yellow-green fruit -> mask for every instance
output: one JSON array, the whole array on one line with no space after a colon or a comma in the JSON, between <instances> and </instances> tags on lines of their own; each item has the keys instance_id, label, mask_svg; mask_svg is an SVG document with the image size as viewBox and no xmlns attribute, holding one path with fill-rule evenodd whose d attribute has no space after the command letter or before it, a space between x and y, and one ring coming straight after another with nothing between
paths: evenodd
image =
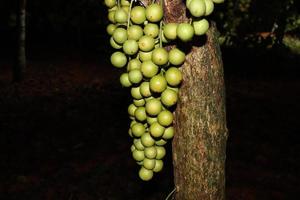
<instances>
[{"instance_id":1,"label":"yellow-green fruit","mask_svg":"<svg viewBox=\"0 0 300 200\"><path fill-rule=\"evenodd\" d=\"M123 44L127 39L127 31L123 28L117 28L114 32L112 36L113 36L114 41L118 43L119 44Z\"/></svg>"},{"instance_id":2,"label":"yellow-green fruit","mask_svg":"<svg viewBox=\"0 0 300 200\"><path fill-rule=\"evenodd\" d=\"M121 52L116 52L111 55L111 59L110 59L113 66L118 67L116 68L121 68L125 66L127 62L127 57Z\"/></svg>"},{"instance_id":3,"label":"yellow-green fruit","mask_svg":"<svg viewBox=\"0 0 300 200\"><path fill-rule=\"evenodd\" d=\"M161 111L162 109L162 105L160 100L153 98L155 99L152 99L148 101L146 101L146 105L145 107L147 114L151 115L149 116L154 116L158 115Z\"/></svg>"},{"instance_id":4,"label":"yellow-green fruit","mask_svg":"<svg viewBox=\"0 0 300 200\"><path fill-rule=\"evenodd\" d=\"M156 147L154 146L150 147L145 148L144 153L146 158L151 159L152 159L156 158L157 152Z\"/></svg>"},{"instance_id":5,"label":"yellow-green fruit","mask_svg":"<svg viewBox=\"0 0 300 200\"><path fill-rule=\"evenodd\" d=\"M115 23L115 17L114 19L115 13L115 11L109 11L108 14L108 18L110 22Z\"/></svg>"},{"instance_id":6,"label":"yellow-green fruit","mask_svg":"<svg viewBox=\"0 0 300 200\"><path fill-rule=\"evenodd\" d=\"M156 173L161 171L162 170L164 165L162 160L156 160L156 162L155 166L153 170L153 172L157 172Z\"/></svg>"},{"instance_id":7,"label":"yellow-green fruit","mask_svg":"<svg viewBox=\"0 0 300 200\"><path fill-rule=\"evenodd\" d=\"M114 11L115 11L119 8L118 7L117 5L113 6L112 8L108 9L109 12Z\"/></svg>"},{"instance_id":8,"label":"yellow-green fruit","mask_svg":"<svg viewBox=\"0 0 300 200\"><path fill-rule=\"evenodd\" d=\"M138 44L139 44L139 48L143 51L147 52L152 50L153 49L155 45L155 41L152 37L145 35L146 36L142 36L139 41Z\"/></svg>"},{"instance_id":9,"label":"yellow-green fruit","mask_svg":"<svg viewBox=\"0 0 300 200\"><path fill-rule=\"evenodd\" d=\"M179 92L179 88L175 87L172 87L168 86L167 88L172 90L176 92L177 94Z\"/></svg>"},{"instance_id":10,"label":"yellow-green fruit","mask_svg":"<svg viewBox=\"0 0 300 200\"><path fill-rule=\"evenodd\" d=\"M129 128L128 133L130 137L134 137L133 136L131 128Z\"/></svg>"},{"instance_id":11,"label":"yellow-green fruit","mask_svg":"<svg viewBox=\"0 0 300 200\"><path fill-rule=\"evenodd\" d=\"M147 52L139 51L139 55L138 53L139 57L139 59L143 62L148 61L152 59L152 51Z\"/></svg>"},{"instance_id":12,"label":"yellow-green fruit","mask_svg":"<svg viewBox=\"0 0 300 200\"><path fill-rule=\"evenodd\" d=\"M165 78L161 75L157 75L153 77L152 77L150 81L150 90L156 93L160 93L164 91L165 90L167 86L167 82Z\"/></svg>"},{"instance_id":13,"label":"yellow-green fruit","mask_svg":"<svg viewBox=\"0 0 300 200\"><path fill-rule=\"evenodd\" d=\"M128 55L133 55L137 53L139 48L138 45L138 43L134 40L128 40L126 41L125 41L123 45L123 49L124 53L126 53Z\"/></svg>"},{"instance_id":14,"label":"yellow-green fruit","mask_svg":"<svg viewBox=\"0 0 300 200\"><path fill-rule=\"evenodd\" d=\"M177 30L177 34L178 38L182 40L183 42L187 42L193 39L194 34L194 30L193 26L187 23L182 23L178 25Z\"/></svg>"},{"instance_id":15,"label":"yellow-green fruit","mask_svg":"<svg viewBox=\"0 0 300 200\"><path fill-rule=\"evenodd\" d=\"M169 55L169 62L174 65L182 65L184 63L185 59L185 53L180 50L177 48L172 48L174 49L170 50Z\"/></svg>"},{"instance_id":16,"label":"yellow-green fruit","mask_svg":"<svg viewBox=\"0 0 300 200\"><path fill-rule=\"evenodd\" d=\"M165 110L161 112L160 112L157 118L158 119L158 123L161 124L161 125L166 127L172 124L173 120L173 115L170 111L166 110Z\"/></svg>"},{"instance_id":17,"label":"yellow-green fruit","mask_svg":"<svg viewBox=\"0 0 300 200\"><path fill-rule=\"evenodd\" d=\"M172 67L168 69L165 74L165 78L167 82L170 86L177 86L181 83L182 79L182 74L178 68Z\"/></svg>"},{"instance_id":18,"label":"yellow-green fruit","mask_svg":"<svg viewBox=\"0 0 300 200\"><path fill-rule=\"evenodd\" d=\"M155 145L159 146L163 146L168 142L166 140L162 139L161 139L157 141L156 140Z\"/></svg>"},{"instance_id":19,"label":"yellow-green fruit","mask_svg":"<svg viewBox=\"0 0 300 200\"><path fill-rule=\"evenodd\" d=\"M195 31L195 35L199 35L197 36L203 35L208 31L209 27L209 23L206 19L202 19L198 21L195 21L193 22L193 26Z\"/></svg>"},{"instance_id":20,"label":"yellow-green fruit","mask_svg":"<svg viewBox=\"0 0 300 200\"><path fill-rule=\"evenodd\" d=\"M144 77L149 78L151 78L157 74L159 69L157 65L155 65L152 61L148 60L149 61L144 61L141 65L141 71Z\"/></svg>"},{"instance_id":21,"label":"yellow-green fruit","mask_svg":"<svg viewBox=\"0 0 300 200\"><path fill-rule=\"evenodd\" d=\"M152 4L148 6L147 5L146 12L146 18L151 22L158 22L162 20L163 16L163 9L161 5L157 4Z\"/></svg>"},{"instance_id":22,"label":"yellow-green fruit","mask_svg":"<svg viewBox=\"0 0 300 200\"><path fill-rule=\"evenodd\" d=\"M146 20L146 12L144 7L140 6L136 6L132 8L131 12L130 16L131 14L131 21L136 24L143 24Z\"/></svg>"},{"instance_id":23,"label":"yellow-green fruit","mask_svg":"<svg viewBox=\"0 0 300 200\"><path fill-rule=\"evenodd\" d=\"M152 179L153 175L153 171L151 170L149 170L143 167L141 167L141 169L139 171L139 177L144 181L148 181Z\"/></svg>"},{"instance_id":24,"label":"yellow-green fruit","mask_svg":"<svg viewBox=\"0 0 300 200\"><path fill-rule=\"evenodd\" d=\"M144 158L143 163L144 168L148 169L149 170L153 170L155 166L156 162L155 163L155 159L152 159Z\"/></svg>"},{"instance_id":25,"label":"yellow-green fruit","mask_svg":"<svg viewBox=\"0 0 300 200\"><path fill-rule=\"evenodd\" d=\"M130 4L130 2L126 0L121 0L121 5L124 6L129 6Z\"/></svg>"},{"instance_id":26,"label":"yellow-green fruit","mask_svg":"<svg viewBox=\"0 0 300 200\"><path fill-rule=\"evenodd\" d=\"M121 49L122 47L122 46L118 44L114 41L113 37L110 38L110 43L111 47L113 47L115 49Z\"/></svg>"},{"instance_id":27,"label":"yellow-green fruit","mask_svg":"<svg viewBox=\"0 0 300 200\"><path fill-rule=\"evenodd\" d=\"M156 138L160 137L164 134L165 128L157 122L153 122L155 123L151 124L150 129L149 128L150 132L151 136L152 136Z\"/></svg>"},{"instance_id":28,"label":"yellow-green fruit","mask_svg":"<svg viewBox=\"0 0 300 200\"><path fill-rule=\"evenodd\" d=\"M140 92L143 97L150 97L152 95L150 89L149 82L143 82L142 84L141 82L140 88Z\"/></svg>"},{"instance_id":29,"label":"yellow-green fruit","mask_svg":"<svg viewBox=\"0 0 300 200\"><path fill-rule=\"evenodd\" d=\"M139 71L141 64L141 62L137 59L132 59L128 62L127 69L128 72L134 70L134 69L138 69Z\"/></svg>"},{"instance_id":30,"label":"yellow-green fruit","mask_svg":"<svg viewBox=\"0 0 300 200\"><path fill-rule=\"evenodd\" d=\"M213 2L217 4L222 3L225 1L223 0L212 0Z\"/></svg>"},{"instance_id":31,"label":"yellow-green fruit","mask_svg":"<svg viewBox=\"0 0 300 200\"><path fill-rule=\"evenodd\" d=\"M135 106L140 107L145 105L145 100L143 99L138 100L134 99L133 102Z\"/></svg>"},{"instance_id":32,"label":"yellow-green fruit","mask_svg":"<svg viewBox=\"0 0 300 200\"><path fill-rule=\"evenodd\" d=\"M205 11L206 9L205 13L205 17L206 16L210 15L213 11L214 9L214 4L212 0L204 0L206 8Z\"/></svg>"},{"instance_id":33,"label":"yellow-green fruit","mask_svg":"<svg viewBox=\"0 0 300 200\"><path fill-rule=\"evenodd\" d=\"M145 107L138 107L135 112L135 117L137 120L142 122L146 120L147 117Z\"/></svg>"},{"instance_id":34,"label":"yellow-green fruit","mask_svg":"<svg viewBox=\"0 0 300 200\"><path fill-rule=\"evenodd\" d=\"M143 161L145 157L144 155L144 151L136 150L135 149L132 153L133 158L137 161Z\"/></svg>"},{"instance_id":35,"label":"yellow-green fruit","mask_svg":"<svg viewBox=\"0 0 300 200\"><path fill-rule=\"evenodd\" d=\"M178 96L177 92L174 92L176 91L170 89L166 89L161 95L161 102L162 102L164 106L170 107L176 104L178 100Z\"/></svg>"},{"instance_id":36,"label":"yellow-green fruit","mask_svg":"<svg viewBox=\"0 0 300 200\"><path fill-rule=\"evenodd\" d=\"M162 137L164 139L169 140L167 139L172 139L174 135L174 127L171 126L171 127L166 128L164 133Z\"/></svg>"},{"instance_id":37,"label":"yellow-green fruit","mask_svg":"<svg viewBox=\"0 0 300 200\"><path fill-rule=\"evenodd\" d=\"M132 87L131 90L131 96L135 99L142 99L143 97L140 92L140 88L138 87Z\"/></svg>"},{"instance_id":38,"label":"yellow-green fruit","mask_svg":"<svg viewBox=\"0 0 300 200\"><path fill-rule=\"evenodd\" d=\"M149 133L144 133L141 137L141 144L142 142L143 146L148 147L150 147L154 145L155 144L155 140L153 139Z\"/></svg>"},{"instance_id":39,"label":"yellow-green fruit","mask_svg":"<svg viewBox=\"0 0 300 200\"><path fill-rule=\"evenodd\" d=\"M153 63L155 63L157 65L164 65L168 63L169 55L167 51L164 48L160 47L162 48L157 48L153 50L152 55L152 59Z\"/></svg>"},{"instance_id":40,"label":"yellow-green fruit","mask_svg":"<svg viewBox=\"0 0 300 200\"><path fill-rule=\"evenodd\" d=\"M136 137L141 137L145 132L145 128L143 124L139 123L135 123L131 128L132 134Z\"/></svg>"},{"instance_id":41,"label":"yellow-green fruit","mask_svg":"<svg viewBox=\"0 0 300 200\"><path fill-rule=\"evenodd\" d=\"M129 87L133 84L129 81L128 73L123 73L120 77L120 82L123 87Z\"/></svg>"},{"instance_id":42,"label":"yellow-green fruit","mask_svg":"<svg viewBox=\"0 0 300 200\"><path fill-rule=\"evenodd\" d=\"M129 26L127 30L128 38L129 39L136 40L136 41L140 39L143 35L143 30L140 26L136 25L133 25Z\"/></svg>"},{"instance_id":43,"label":"yellow-green fruit","mask_svg":"<svg viewBox=\"0 0 300 200\"><path fill-rule=\"evenodd\" d=\"M134 145L135 144L131 145L131 149L130 147L131 151L132 152L137 149L135 147Z\"/></svg>"},{"instance_id":44,"label":"yellow-green fruit","mask_svg":"<svg viewBox=\"0 0 300 200\"><path fill-rule=\"evenodd\" d=\"M134 142L133 143L136 149L142 151L145 149L145 148L141 142L141 139L134 139Z\"/></svg>"},{"instance_id":45,"label":"yellow-green fruit","mask_svg":"<svg viewBox=\"0 0 300 200\"><path fill-rule=\"evenodd\" d=\"M110 35L112 35L114 31L117 27L115 24L109 24L106 29L107 33Z\"/></svg>"},{"instance_id":46,"label":"yellow-green fruit","mask_svg":"<svg viewBox=\"0 0 300 200\"><path fill-rule=\"evenodd\" d=\"M200 17L205 15L206 7L204 0L192 0L189 4L188 8L191 14L195 17Z\"/></svg>"},{"instance_id":47,"label":"yellow-green fruit","mask_svg":"<svg viewBox=\"0 0 300 200\"><path fill-rule=\"evenodd\" d=\"M178 24L176 23L168 23L170 24L166 24L163 28L163 31L165 38L171 40L175 40L177 37L177 28Z\"/></svg>"},{"instance_id":48,"label":"yellow-green fruit","mask_svg":"<svg viewBox=\"0 0 300 200\"><path fill-rule=\"evenodd\" d=\"M189 5L192 0L186 0L186 5L188 9L189 7Z\"/></svg>"},{"instance_id":49,"label":"yellow-green fruit","mask_svg":"<svg viewBox=\"0 0 300 200\"><path fill-rule=\"evenodd\" d=\"M134 104L130 104L128 107L128 113L130 116L134 116L134 114L137 108Z\"/></svg>"},{"instance_id":50,"label":"yellow-green fruit","mask_svg":"<svg viewBox=\"0 0 300 200\"><path fill-rule=\"evenodd\" d=\"M140 70L136 69L132 70L128 73L130 82L136 84L141 82L143 77L143 76Z\"/></svg>"},{"instance_id":51,"label":"yellow-green fruit","mask_svg":"<svg viewBox=\"0 0 300 200\"><path fill-rule=\"evenodd\" d=\"M123 23L127 22L127 15L126 11L122 9L119 9L115 11L114 19L116 23Z\"/></svg>"},{"instance_id":52,"label":"yellow-green fruit","mask_svg":"<svg viewBox=\"0 0 300 200\"><path fill-rule=\"evenodd\" d=\"M164 147L160 146L156 146L157 154L156 159L160 160L161 159L166 155L166 151Z\"/></svg>"},{"instance_id":53,"label":"yellow-green fruit","mask_svg":"<svg viewBox=\"0 0 300 200\"><path fill-rule=\"evenodd\" d=\"M154 117L147 116L147 120L146 118L148 124L150 125L156 122L157 122L157 119L158 118Z\"/></svg>"},{"instance_id":54,"label":"yellow-green fruit","mask_svg":"<svg viewBox=\"0 0 300 200\"><path fill-rule=\"evenodd\" d=\"M111 8L115 6L116 4L116 0L105 0L105 5L109 8Z\"/></svg>"},{"instance_id":55,"label":"yellow-green fruit","mask_svg":"<svg viewBox=\"0 0 300 200\"><path fill-rule=\"evenodd\" d=\"M159 34L159 26L157 24L149 23L146 25L145 24L144 31L145 35L149 36L153 38L156 38Z\"/></svg>"}]
</instances>

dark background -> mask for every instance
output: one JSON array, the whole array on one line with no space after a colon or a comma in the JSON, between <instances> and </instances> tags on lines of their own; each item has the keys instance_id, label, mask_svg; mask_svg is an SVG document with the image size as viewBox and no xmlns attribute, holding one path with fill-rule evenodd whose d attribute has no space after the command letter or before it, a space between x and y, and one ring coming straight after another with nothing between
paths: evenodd
<instances>
[{"instance_id":1,"label":"dark background","mask_svg":"<svg viewBox=\"0 0 300 200\"><path fill-rule=\"evenodd\" d=\"M127 107L131 101L128 89L122 89L119 83L119 76L122 70L113 68L109 62L109 56L114 51L110 48L105 28L108 23L106 19L107 12L101 1L89 0L58 0L46 1L30 0L27 5L27 70L25 80L21 83L12 83L12 74L11 69L15 59L16 15L15 1L0 1L0 187L0 199L7 200L27 199L38 200L65 200L164 199L173 189L171 149L168 145L164 170L148 183L140 181L137 174L138 168L130 154L131 141L127 133L129 120L127 116ZM300 151L299 142L300 83L298 70L300 62L299 34L300 20L297 8L299 2L285 1L228 0L225 4L217 6L214 17L221 33L222 51L225 71L227 115L229 134L226 169L227 179L227 200L274 200L297 199L299 183ZM272 31L275 23L279 27L274 30L275 37L262 38L261 33ZM275 40L282 35L284 40Z\"/></svg>"}]
</instances>

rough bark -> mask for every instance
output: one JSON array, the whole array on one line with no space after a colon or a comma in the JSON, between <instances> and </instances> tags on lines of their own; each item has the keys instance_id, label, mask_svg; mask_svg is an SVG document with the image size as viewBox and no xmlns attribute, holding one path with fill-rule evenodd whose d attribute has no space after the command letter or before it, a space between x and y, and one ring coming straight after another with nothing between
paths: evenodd
<instances>
[{"instance_id":1,"label":"rough bark","mask_svg":"<svg viewBox=\"0 0 300 200\"><path fill-rule=\"evenodd\" d=\"M25 47L26 33L26 0L18 0L18 6L17 25L17 31L18 29L17 38L17 50L15 63L13 71L13 78L15 82L19 82L23 80L26 68L26 51Z\"/></svg>"}]
</instances>

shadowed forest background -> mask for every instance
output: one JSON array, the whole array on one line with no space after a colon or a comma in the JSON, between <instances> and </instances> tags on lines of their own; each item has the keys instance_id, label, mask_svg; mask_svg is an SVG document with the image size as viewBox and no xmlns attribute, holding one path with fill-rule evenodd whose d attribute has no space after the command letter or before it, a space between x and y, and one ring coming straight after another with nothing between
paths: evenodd
<instances>
[{"instance_id":1,"label":"shadowed forest background","mask_svg":"<svg viewBox=\"0 0 300 200\"><path fill-rule=\"evenodd\" d=\"M27 33L26 43L27 65L24 82L13 83L12 72L16 51L16 1L5 0L0 2L0 179L0 200L28 200L105 200L124 199L151 200L164 199L173 188L171 149L169 144L164 170L148 183L141 182L137 175L137 167L131 156L130 149L131 141L127 133L128 127L127 107L130 101L129 90L120 87L119 76L122 71L112 67L109 62L109 57L113 51L109 44L109 38L106 33L107 13L102 1L88 0L56 0L48 1L28 0L27 5ZM227 116L229 135L227 148L226 181L227 200L288 200L297 199L299 183L300 151L299 142L300 82L298 69L300 65L300 25L299 2L291 0L263 0L228 0L222 5L218 6L213 17L219 29L225 71Z\"/></svg>"}]
</instances>

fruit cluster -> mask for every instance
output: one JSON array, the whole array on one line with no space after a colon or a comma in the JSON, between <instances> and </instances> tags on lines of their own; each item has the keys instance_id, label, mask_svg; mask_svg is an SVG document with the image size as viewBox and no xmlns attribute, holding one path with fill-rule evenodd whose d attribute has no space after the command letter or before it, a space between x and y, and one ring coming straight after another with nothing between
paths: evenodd
<instances>
[{"instance_id":1,"label":"fruit cluster","mask_svg":"<svg viewBox=\"0 0 300 200\"><path fill-rule=\"evenodd\" d=\"M174 133L172 112L178 100L178 88L182 81L182 75L178 67L184 63L185 59L185 53L179 49L175 47L169 51L163 48L163 44L178 38L184 42L190 41L196 35L204 35L209 27L209 22L202 17L211 14L214 8L214 2L219 3L223 0L187 0L186 5L193 17L190 23L173 23L163 24L163 18L164 14L162 4L153 3L145 7L141 4L136 3L134 0L129 1L125 0L105 0L105 4L108 8L108 18L111 23L107 27L107 33L111 36L110 41L111 46L117 50L111 56L111 61L112 65L118 68L122 68L126 66L127 71L120 76L120 81L123 87L130 87L133 101L128 108L128 113L132 121L129 130L129 134L133 139L133 145L131 146L132 156L141 167L139 173L140 178L145 181L149 180L153 177L153 173L161 171L163 167L163 162L162 160L166 153L164 146L168 140L173 138Z\"/></svg>"}]
</instances>

